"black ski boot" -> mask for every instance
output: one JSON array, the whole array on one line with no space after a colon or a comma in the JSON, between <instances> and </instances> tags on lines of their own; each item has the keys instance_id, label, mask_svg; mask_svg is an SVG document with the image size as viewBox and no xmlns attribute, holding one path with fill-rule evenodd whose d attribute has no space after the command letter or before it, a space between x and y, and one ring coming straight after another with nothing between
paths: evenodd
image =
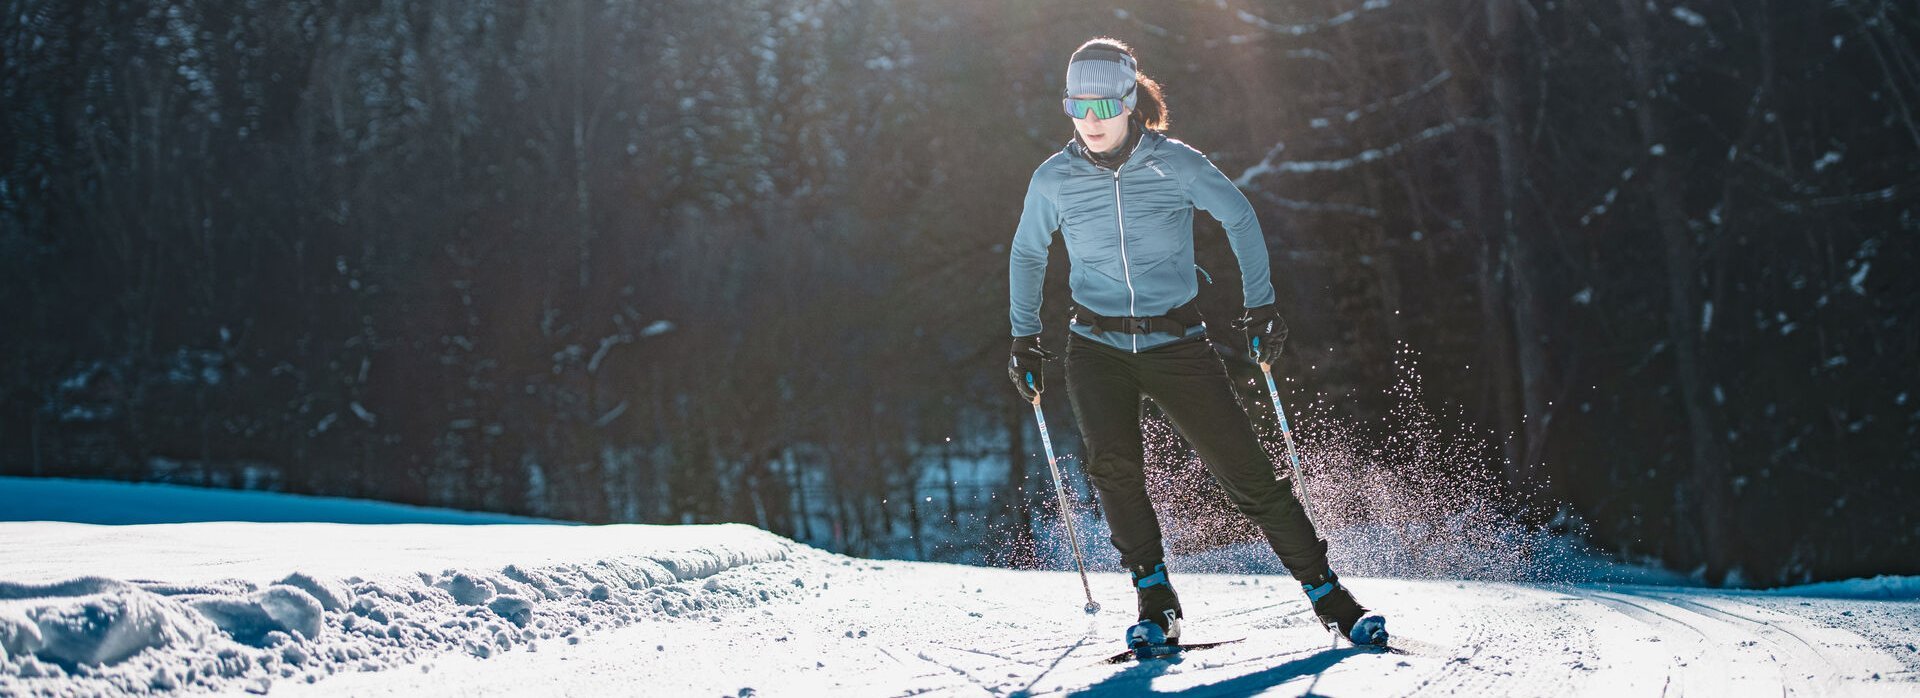
<instances>
[{"instance_id":1,"label":"black ski boot","mask_svg":"<svg viewBox=\"0 0 1920 698\"><path fill-rule=\"evenodd\" d=\"M1132 568L1131 573L1136 589L1140 622L1128 630L1128 645L1139 653L1145 647L1150 652L1157 647L1177 647L1180 633L1180 620L1183 616L1177 596L1168 580L1164 564L1156 564L1151 567L1139 566Z\"/></svg>"},{"instance_id":2,"label":"black ski boot","mask_svg":"<svg viewBox=\"0 0 1920 698\"><path fill-rule=\"evenodd\" d=\"M1388 640L1384 616L1373 614L1359 604L1330 569L1313 579L1302 583L1303 590L1311 601L1315 614L1323 625L1337 627L1341 635L1356 645L1365 646L1384 646Z\"/></svg>"}]
</instances>

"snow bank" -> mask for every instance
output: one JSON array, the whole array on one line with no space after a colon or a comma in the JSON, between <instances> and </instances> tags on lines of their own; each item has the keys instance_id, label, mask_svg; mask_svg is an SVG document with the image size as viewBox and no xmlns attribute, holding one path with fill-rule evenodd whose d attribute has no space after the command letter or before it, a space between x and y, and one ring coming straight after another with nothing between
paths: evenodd
<instances>
[{"instance_id":1,"label":"snow bank","mask_svg":"<svg viewBox=\"0 0 1920 698\"><path fill-rule=\"evenodd\" d=\"M1876 577L1817 583L1772 589L1765 593L1778 595L1846 599L1920 600L1920 576L1899 576L1883 575Z\"/></svg>"},{"instance_id":2,"label":"snow bank","mask_svg":"<svg viewBox=\"0 0 1920 698\"><path fill-rule=\"evenodd\" d=\"M33 657L70 666L117 663L145 650L200 642L213 626L192 614L178 601L147 593L125 582L98 578L85 578L52 585L25 585L0 582L0 646L9 657Z\"/></svg>"},{"instance_id":3,"label":"snow bank","mask_svg":"<svg viewBox=\"0 0 1920 698\"><path fill-rule=\"evenodd\" d=\"M755 605L797 593L806 586L791 561L825 554L748 526L488 526L211 523L113 527L33 521L0 524L0 612L0 695L43 696L161 693L185 689L266 692L276 682L310 683L333 674L395 668L451 652L483 658L512 650L536 651L545 643L576 643L585 635L657 618L704 618L722 609Z\"/></svg>"}]
</instances>

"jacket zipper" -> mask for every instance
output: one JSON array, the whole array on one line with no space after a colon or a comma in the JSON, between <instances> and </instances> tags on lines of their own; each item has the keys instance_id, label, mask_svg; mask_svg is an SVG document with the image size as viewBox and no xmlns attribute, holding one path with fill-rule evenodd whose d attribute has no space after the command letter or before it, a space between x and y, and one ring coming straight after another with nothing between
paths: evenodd
<instances>
[{"instance_id":1,"label":"jacket zipper","mask_svg":"<svg viewBox=\"0 0 1920 698\"><path fill-rule=\"evenodd\" d=\"M1124 223L1124 214L1121 195L1121 173L1126 163L1131 162L1139 147L1145 140L1145 134L1136 142L1128 155L1128 159L1115 168L1113 172L1117 226L1119 230L1120 252L1123 264L1123 277L1129 291L1129 316L1137 316L1135 289L1131 281L1130 264L1127 254ZM1130 333L1132 353L1138 353L1138 334Z\"/></svg>"},{"instance_id":2,"label":"jacket zipper","mask_svg":"<svg viewBox=\"0 0 1920 698\"><path fill-rule=\"evenodd\" d=\"M1146 140L1146 135L1142 134L1141 138L1135 142L1128 154L1127 160L1112 169L1114 184L1116 223L1118 228L1124 280L1129 292L1129 316L1136 316L1137 295L1131 280L1130 263L1127 254L1124 224L1124 211L1121 196L1121 175L1126 163L1131 161L1137 153L1139 148ZM1087 160L1098 168L1105 169L1092 156L1090 150L1082 150ZM1128 333L1131 338L1132 353L1138 353L1138 334Z\"/></svg>"},{"instance_id":3,"label":"jacket zipper","mask_svg":"<svg viewBox=\"0 0 1920 698\"><path fill-rule=\"evenodd\" d=\"M1124 217L1121 195L1120 168L1116 168L1113 175L1115 197L1117 226L1119 231L1120 253L1123 264L1123 277L1129 291L1129 316L1138 316L1135 305L1136 299L1135 290L1131 281L1130 264L1127 254L1127 248L1125 236ZM1132 345L1132 352L1138 353L1138 334L1129 333Z\"/></svg>"}]
</instances>

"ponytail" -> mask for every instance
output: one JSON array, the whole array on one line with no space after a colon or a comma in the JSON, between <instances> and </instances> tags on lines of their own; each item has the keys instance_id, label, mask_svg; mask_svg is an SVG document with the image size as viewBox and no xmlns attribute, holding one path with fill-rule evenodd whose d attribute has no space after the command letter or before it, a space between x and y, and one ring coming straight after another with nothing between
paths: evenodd
<instances>
[{"instance_id":1,"label":"ponytail","mask_svg":"<svg viewBox=\"0 0 1920 698\"><path fill-rule=\"evenodd\" d=\"M1137 75L1137 101L1133 114L1133 119L1146 129L1158 132L1165 132L1170 126L1170 115L1166 105L1162 86L1156 81L1142 73Z\"/></svg>"}]
</instances>

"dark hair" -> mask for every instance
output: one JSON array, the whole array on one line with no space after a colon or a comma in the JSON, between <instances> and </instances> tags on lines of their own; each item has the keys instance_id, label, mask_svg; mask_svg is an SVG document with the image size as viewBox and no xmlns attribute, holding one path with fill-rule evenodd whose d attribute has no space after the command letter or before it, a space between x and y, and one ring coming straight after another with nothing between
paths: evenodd
<instances>
[{"instance_id":1,"label":"dark hair","mask_svg":"<svg viewBox=\"0 0 1920 698\"><path fill-rule=\"evenodd\" d=\"M1166 104L1162 86L1143 72L1136 69L1137 93L1136 105L1133 110L1132 119L1146 129L1164 133L1170 126L1170 114ZM1138 64L1138 60L1131 47L1121 40L1103 36L1088 40L1075 50L1075 55L1091 47L1105 47L1124 52Z\"/></svg>"}]
</instances>

